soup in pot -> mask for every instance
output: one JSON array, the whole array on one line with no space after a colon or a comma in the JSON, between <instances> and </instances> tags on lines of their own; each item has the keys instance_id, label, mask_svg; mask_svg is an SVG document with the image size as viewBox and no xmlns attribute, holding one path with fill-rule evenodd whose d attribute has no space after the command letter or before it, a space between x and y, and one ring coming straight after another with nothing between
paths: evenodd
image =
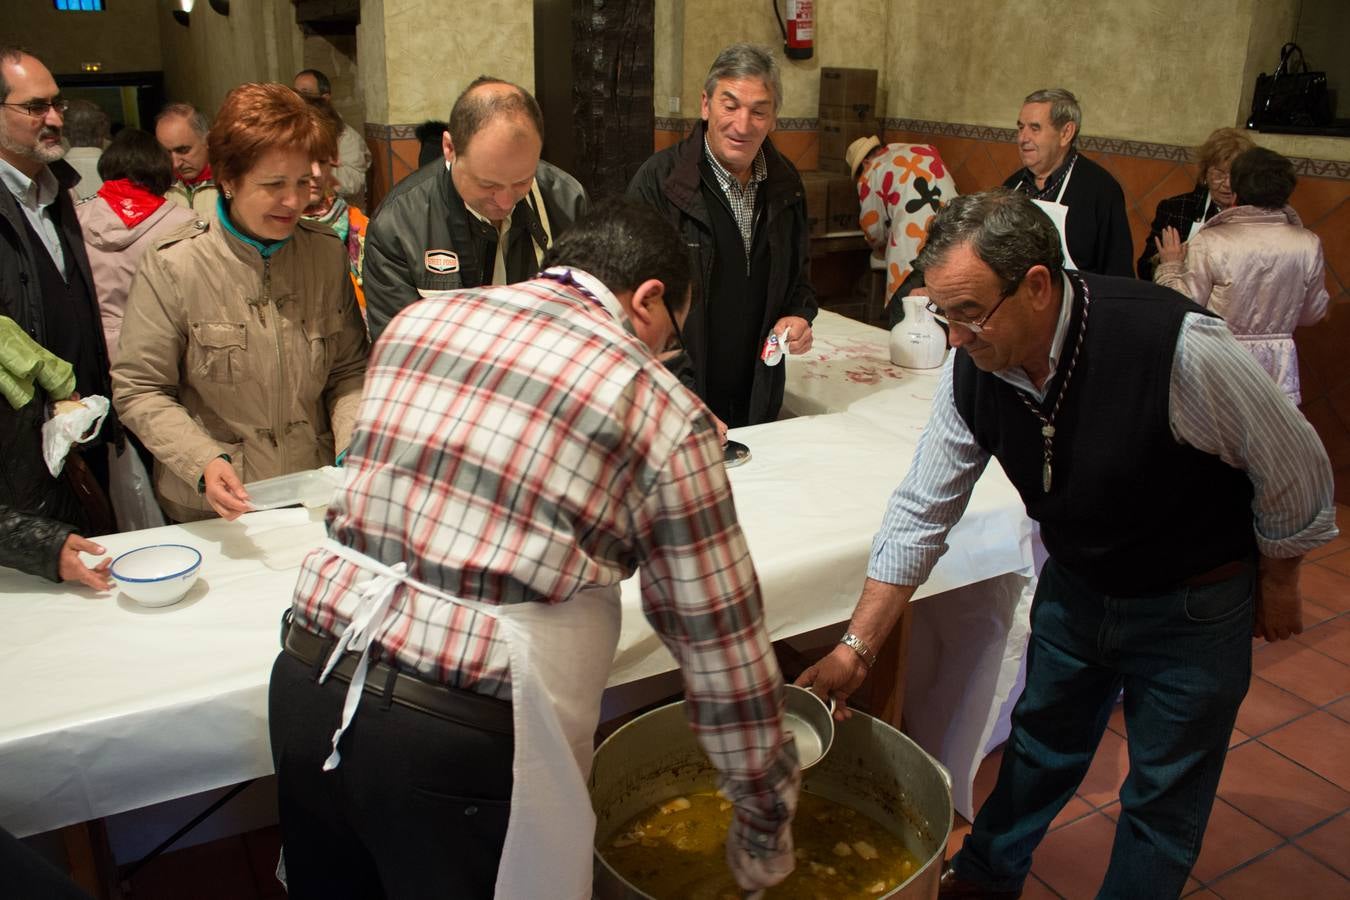
<instances>
[{"instance_id":1,"label":"soup in pot","mask_svg":"<svg viewBox=\"0 0 1350 900\"><path fill-rule=\"evenodd\" d=\"M724 845L732 814L732 803L710 790L675 798L645 810L627 823L599 850L604 859L629 883L657 900L738 900L743 895L726 865ZM861 812L817 795L802 792L792 828L797 862L792 875L764 893L767 900L846 900L878 897L896 888L914 873L919 863L897 836Z\"/></svg>"}]
</instances>

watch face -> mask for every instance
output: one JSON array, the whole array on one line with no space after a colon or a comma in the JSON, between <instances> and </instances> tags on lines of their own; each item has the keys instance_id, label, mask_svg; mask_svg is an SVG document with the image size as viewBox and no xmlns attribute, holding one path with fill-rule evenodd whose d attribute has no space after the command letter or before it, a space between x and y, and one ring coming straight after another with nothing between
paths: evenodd
<instances>
[{"instance_id":1,"label":"watch face","mask_svg":"<svg viewBox=\"0 0 1350 900\"><path fill-rule=\"evenodd\" d=\"M750 458L750 449L744 444L734 440L728 440L724 447L724 462L728 468L737 466L747 462Z\"/></svg>"}]
</instances>

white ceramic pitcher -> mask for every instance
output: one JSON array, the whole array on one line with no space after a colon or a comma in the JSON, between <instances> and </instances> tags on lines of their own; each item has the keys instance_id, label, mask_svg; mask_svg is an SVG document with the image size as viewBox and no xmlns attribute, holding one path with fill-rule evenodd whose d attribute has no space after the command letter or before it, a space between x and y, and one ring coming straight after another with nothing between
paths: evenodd
<instances>
[{"instance_id":1,"label":"white ceramic pitcher","mask_svg":"<svg viewBox=\"0 0 1350 900\"><path fill-rule=\"evenodd\" d=\"M916 369L928 369L940 367L944 364L947 347L947 334L926 308L927 296L913 295L895 299L903 303L904 319L891 330L889 345L891 363L899 366Z\"/></svg>"}]
</instances>

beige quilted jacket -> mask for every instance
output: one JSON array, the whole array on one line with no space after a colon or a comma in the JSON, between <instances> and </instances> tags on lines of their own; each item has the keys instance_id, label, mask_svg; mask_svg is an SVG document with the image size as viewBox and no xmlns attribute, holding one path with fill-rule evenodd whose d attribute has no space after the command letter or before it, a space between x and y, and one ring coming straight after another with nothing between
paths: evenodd
<instances>
[{"instance_id":1,"label":"beige quilted jacket","mask_svg":"<svg viewBox=\"0 0 1350 900\"><path fill-rule=\"evenodd\" d=\"M302 221L293 236L266 260L256 248L213 219L204 231L190 226L160 241L148 253L131 286L117 362L112 371L114 402L122 422L142 440L155 457L154 487L167 515L182 522L215 515L197 488L207 462L225 453L244 483L330 464L349 441L361 393L369 343L348 274L346 247L329 228Z\"/></svg>"}]
</instances>

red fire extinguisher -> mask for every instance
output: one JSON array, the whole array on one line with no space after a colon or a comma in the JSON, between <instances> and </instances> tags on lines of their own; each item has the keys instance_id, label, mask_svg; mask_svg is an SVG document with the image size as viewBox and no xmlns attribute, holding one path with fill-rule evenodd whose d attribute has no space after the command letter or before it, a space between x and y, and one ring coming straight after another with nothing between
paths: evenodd
<instances>
[{"instance_id":1,"label":"red fire extinguisher","mask_svg":"<svg viewBox=\"0 0 1350 900\"><path fill-rule=\"evenodd\" d=\"M771 0L785 40L785 51L788 58L795 59L810 59L813 54L814 28L814 0L785 0L788 22L784 23L782 15L778 9L777 0Z\"/></svg>"}]
</instances>

